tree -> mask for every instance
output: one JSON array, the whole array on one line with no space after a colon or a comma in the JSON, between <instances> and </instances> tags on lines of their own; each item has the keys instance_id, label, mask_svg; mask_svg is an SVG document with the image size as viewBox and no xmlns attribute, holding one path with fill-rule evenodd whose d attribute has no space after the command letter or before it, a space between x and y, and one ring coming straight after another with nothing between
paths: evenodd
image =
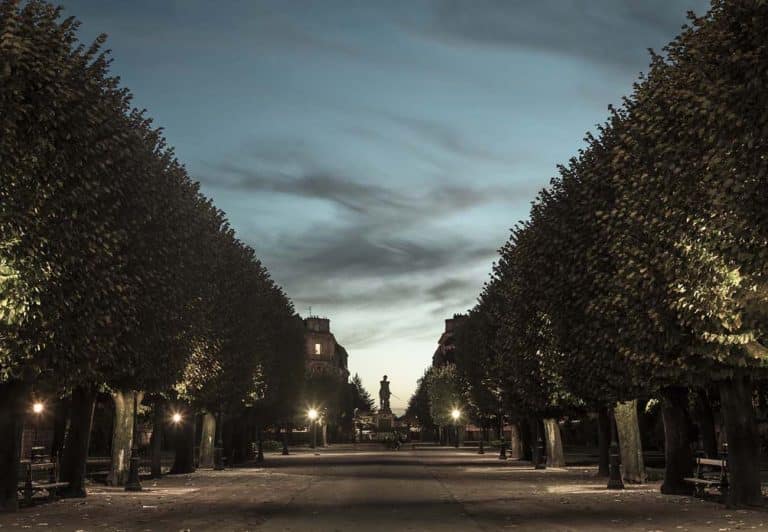
<instances>
[{"instance_id":1,"label":"tree","mask_svg":"<svg viewBox=\"0 0 768 532\"><path fill-rule=\"evenodd\" d=\"M107 37L100 35L90 47L79 44L75 19L59 20L61 11L42 1L0 0L0 313L0 432L18 435L32 384L71 396L71 420L62 451L60 474L69 484L67 495L85 496L84 475L95 396L98 390L110 390L116 403L111 481L121 483L133 436L133 398L148 392L155 398L181 396L223 411L280 403L297 396L303 372L300 344L301 335L292 305L249 248L236 239L222 212L203 196L145 113L131 108L131 96L109 72L109 56L99 50ZM0 507L15 509L19 453L18 438L10 437L0 445ZM182 382L182 391L171 391L172 384Z\"/></svg>"},{"instance_id":2,"label":"tree","mask_svg":"<svg viewBox=\"0 0 768 532\"><path fill-rule=\"evenodd\" d=\"M351 381L351 385L353 386L354 408L362 412L373 412L375 409L375 402L371 395L363 385L361 379L356 372Z\"/></svg>"},{"instance_id":3,"label":"tree","mask_svg":"<svg viewBox=\"0 0 768 532\"><path fill-rule=\"evenodd\" d=\"M502 401L501 392L503 388L499 373L494 370L498 368L497 361L498 353L493 347L497 332L495 317L489 310L489 300L481 298L477 306L469 312L468 317L456 328L454 355L457 370L468 386L469 409L473 416L485 430L495 422L502 431Z\"/></svg>"},{"instance_id":4,"label":"tree","mask_svg":"<svg viewBox=\"0 0 768 532\"><path fill-rule=\"evenodd\" d=\"M424 372L422 377L418 379L416 389L412 396L410 397L405 414L405 418L414 422L420 427L422 435L433 430L434 424L431 415L431 409L427 384L427 379L431 370L429 369Z\"/></svg>"},{"instance_id":5,"label":"tree","mask_svg":"<svg viewBox=\"0 0 768 532\"><path fill-rule=\"evenodd\" d=\"M465 384L459 375L454 364L449 363L442 366L430 368L424 378L429 399L430 411L430 418L443 432L448 427L456 423L451 414L454 409L465 409L468 402Z\"/></svg>"},{"instance_id":6,"label":"tree","mask_svg":"<svg viewBox=\"0 0 768 532\"><path fill-rule=\"evenodd\" d=\"M119 252L126 238L119 211L122 200L130 194L130 183L113 178L129 164L130 154L123 150L123 116L129 97L107 73L108 58L98 51L105 38L100 36L89 48L77 44L77 22L71 18L59 22L59 10L41 1L26 2L21 8L17 1L0 1L0 90L0 250L3 273L0 309L0 387L8 390L1 405L4 435L17 433L22 416L19 408L27 399L32 381L54 375L62 389L75 389L82 398L94 397L94 384L103 381L102 369L120 351L119 335L130 326L134 307L123 291L129 280L124 256ZM0 506L15 509L18 449L12 442L0 457ZM82 490L82 471L63 462L62 472L74 491ZM87 446L87 433L78 454Z\"/></svg>"}]
</instances>

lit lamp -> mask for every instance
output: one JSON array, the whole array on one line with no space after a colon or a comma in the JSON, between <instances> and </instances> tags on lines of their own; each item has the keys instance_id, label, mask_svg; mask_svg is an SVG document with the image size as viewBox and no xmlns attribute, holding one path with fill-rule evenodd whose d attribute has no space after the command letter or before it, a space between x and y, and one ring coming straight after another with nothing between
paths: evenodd
<instances>
[{"instance_id":1,"label":"lit lamp","mask_svg":"<svg viewBox=\"0 0 768 532\"><path fill-rule=\"evenodd\" d=\"M459 446L459 440L458 421L461 416L461 412L458 408L454 408L451 413L451 415L454 421L455 433L455 447L458 448Z\"/></svg>"},{"instance_id":2,"label":"lit lamp","mask_svg":"<svg viewBox=\"0 0 768 532\"><path fill-rule=\"evenodd\" d=\"M173 423L178 425L182 420L182 416L180 413L176 412L175 414L174 412L171 418L171 419Z\"/></svg>"},{"instance_id":3,"label":"lit lamp","mask_svg":"<svg viewBox=\"0 0 768 532\"><path fill-rule=\"evenodd\" d=\"M307 415L308 419L311 421L313 434L312 437L312 444L311 446L313 449L316 448L316 444L317 428L316 421L319 416L317 409L313 408L309 408Z\"/></svg>"},{"instance_id":4,"label":"lit lamp","mask_svg":"<svg viewBox=\"0 0 768 532\"><path fill-rule=\"evenodd\" d=\"M41 401L36 401L32 406L32 410L35 415L34 422L33 438L31 447L30 452L30 457L33 461L35 457L34 455L35 449L38 442L38 429L41 415L44 410L44 405Z\"/></svg>"}]
</instances>

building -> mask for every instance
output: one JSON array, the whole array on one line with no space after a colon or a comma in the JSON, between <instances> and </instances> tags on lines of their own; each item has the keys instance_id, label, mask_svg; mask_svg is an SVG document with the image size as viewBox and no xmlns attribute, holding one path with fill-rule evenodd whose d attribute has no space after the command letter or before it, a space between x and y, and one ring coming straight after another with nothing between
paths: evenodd
<instances>
[{"instance_id":1,"label":"building","mask_svg":"<svg viewBox=\"0 0 768 532\"><path fill-rule=\"evenodd\" d=\"M330 330L330 319L311 316L304 320L307 363L307 369L310 374L329 374L338 376L342 382L347 382L349 376L348 365L348 355L343 346L338 343Z\"/></svg>"},{"instance_id":2,"label":"building","mask_svg":"<svg viewBox=\"0 0 768 532\"><path fill-rule=\"evenodd\" d=\"M451 363L455 363L455 358L453 351L455 348L455 333L458 328L468 316L461 314L456 314L451 318L445 320L445 329L438 341L438 346L433 355L432 364L436 368Z\"/></svg>"}]
</instances>

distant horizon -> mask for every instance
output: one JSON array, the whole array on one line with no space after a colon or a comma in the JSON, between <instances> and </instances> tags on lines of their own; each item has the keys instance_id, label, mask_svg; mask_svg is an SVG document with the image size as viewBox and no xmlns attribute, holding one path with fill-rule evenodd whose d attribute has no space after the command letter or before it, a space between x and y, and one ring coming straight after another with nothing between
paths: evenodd
<instances>
[{"instance_id":1,"label":"distant horizon","mask_svg":"<svg viewBox=\"0 0 768 532\"><path fill-rule=\"evenodd\" d=\"M303 317L308 309L329 317L334 334L349 353L349 373L357 373L376 400L380 378L390 376L393 412L404 412L417 380L429 365L446 319L472 307L512 226L528 217L529 204L562 164L584 147L583 134L606 119L608 104L619 104L649 62L647 47L659 50L677 34L688 9L703 14L709 3L702 0L566 3L550 0L502 3L491 0L370 3L331 0L322 3L280 2L223 2L214 9L204 0L112 2L66 1L63 16L75 15L82 23L80 34L86 42L105 32L114 60L111 69L135 95L134 104L149 111L205 194L226 212L240 239L251 245Z\"/></svg>"}]
</instances>

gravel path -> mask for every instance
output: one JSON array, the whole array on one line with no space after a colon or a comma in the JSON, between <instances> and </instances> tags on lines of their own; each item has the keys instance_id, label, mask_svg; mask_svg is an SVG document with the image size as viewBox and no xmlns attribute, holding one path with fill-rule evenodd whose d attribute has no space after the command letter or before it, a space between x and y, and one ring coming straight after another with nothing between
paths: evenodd
<instances>
[{"instance_id":1,"label":"gravel path","mask_svg":"<svg viewBox=\"0 0 768 532\"><path fill-rule=\"evenodd\" d=\"M501 462L491 454L480 456L467 450L363 451L330 448L315 455L308 452L288 456L268 455L267 467L234 469L221 472L206 471L145 481L143 493L127 493L120 489L92 486L88 499L41 504L14 514L0 514L0 530L62 530L73 531L128 530L149 531L209 530L324 531L347 530L373 531L430 530L629 530L648 531L768 529L768 513L761 511L729 510L718 504L690 498L659 495L657 483L632 487L622 492L608 492L603 481L594 480L594 469L585 467L536 471L524 462Z\"/></svg>"}]
</instances>

